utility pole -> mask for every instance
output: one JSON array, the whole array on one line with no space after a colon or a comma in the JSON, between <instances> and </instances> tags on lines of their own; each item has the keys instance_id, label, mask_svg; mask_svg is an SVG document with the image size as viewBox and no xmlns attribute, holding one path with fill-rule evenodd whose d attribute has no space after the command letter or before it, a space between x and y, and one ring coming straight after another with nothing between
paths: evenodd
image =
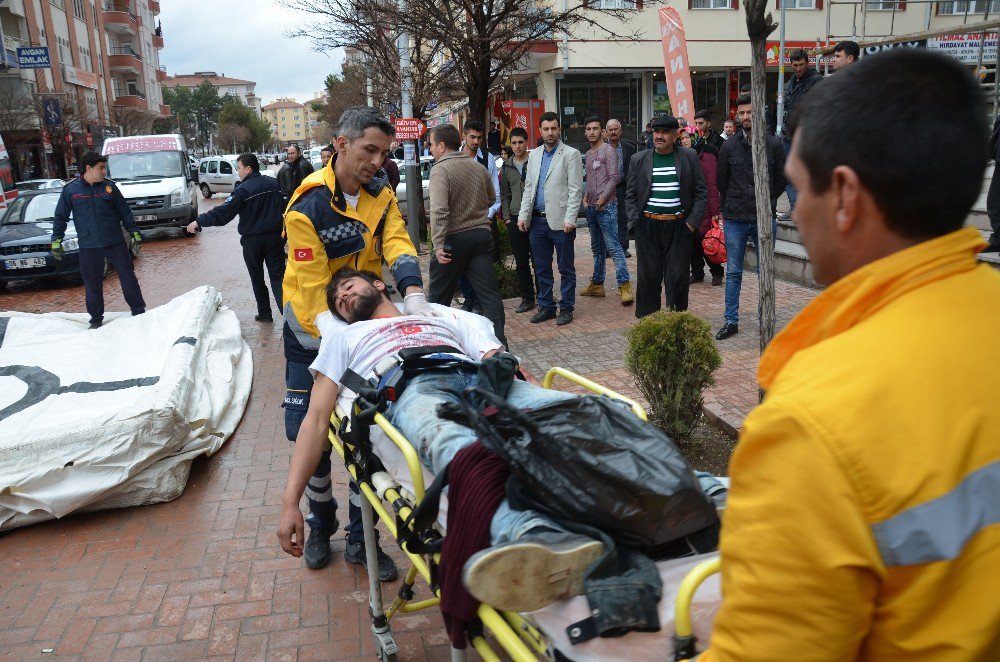
<instances>
[{"instance_id":1,"label":"utility pole","mask_svg":"<svg viewBox=\"0 0 1000 662\"><path fill-rule=\"evenodd\" d=\"M780 138L782 134L784 111L784 103L785 67L784 63L786 48L786 8L787 2L782 2L780 9L780 37L778 59L779 72L777 104L776 105L776 135Z\"/></svg>"},{"instance_id":2,"label":"utility pole","mask_svg":"<svg viewBox=\"0 0 1000 662\"><path fill-rule=\"evenodd\" d=\"M404 167L407 202L407 231L414 246L420 253L420 210L422 206L422 185L417 158L416 140L406 140L404 144ZM411 62L408 32L400 32L397 43L400 57L402 114L407 118L413 117L413 111L411 95L411 79L410 70ZM399 0L401 8L405 8L405 0Z\"/></svg>"}]
</instances>

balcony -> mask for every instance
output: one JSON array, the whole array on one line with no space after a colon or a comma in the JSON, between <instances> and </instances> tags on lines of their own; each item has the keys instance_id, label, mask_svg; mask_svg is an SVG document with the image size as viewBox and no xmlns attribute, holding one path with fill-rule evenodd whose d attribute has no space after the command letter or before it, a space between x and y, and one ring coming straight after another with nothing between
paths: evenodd
<instances>
[{"instance_id":1,"label":"balcony","mask_svg":"<svg viewBox=\"0 0 1000 662\"><path fill-rule=\"evenodd\" d=\"M156 0L148 0L148 5L150 10L153 15L160 15L160 2Z\"/></svg>"},{"instance_id":2,"label":"balcony","mask_svg":"<svg viewBox=\"0 0 1000 662\"><path fill-rule=\"evenodd\" d=\"M103 19L106 31L113 34L120 34L134 36L138 33L139 29L138 18L128 8L128 3L119 1L117 2L105 2L103 10Z\"/></svg>"},{"instance_id":3,"label":"balcony","mask_svg":"<svg viewBox=\"0 0 1000 662\"><path fill-rule=\"evenodd\" d=\"M114 46L109 48L108 66L112 71L125 72L136 74L140 74L142 70L141 60L139 56L130 46Z\"/></svg>"},{"instance_id":4,"label":"balcony","mask_svg":"<svg viewBox=\"0 0 1000 662\"><path fill-rule=\"evenodd\" d=\"M152 37L152 43L153 47L159 50L164 48L164 40L162 36L154 34Z\"/></svg>"},{"instance_id":5,"label":"balcony","mask_svg":"<svg viewBox=\"0 0 1000 662\"><path fill-rule=\"evenodd\" d=\"M156 77L157 81L162 83L167 80L168 76L167 72L166 67L161 65L156 71Z\"/></svg>"},{"instance_id":6,"label":"balcony","mask_svg":"<svg viewBox=\"0 0 1000 662\"><path fill-rule=\"evenodd\" d=\"M131 94L131 90L129 93L120 94L116 91L113 106L120 107L132 108L140 110L148 110L148 106L145 95L140 93Z\"/></svg>"},{"instance_id":7,"label":"balcony","mask_svg":"<svg viewBox=\"0 0 1000 662\"><path fill-rule=\"evenodd\" d=\"M169 105L163 104L159 104L159 111L161 116L171 116L171 109Z\"/></svg>"}]
</instances>

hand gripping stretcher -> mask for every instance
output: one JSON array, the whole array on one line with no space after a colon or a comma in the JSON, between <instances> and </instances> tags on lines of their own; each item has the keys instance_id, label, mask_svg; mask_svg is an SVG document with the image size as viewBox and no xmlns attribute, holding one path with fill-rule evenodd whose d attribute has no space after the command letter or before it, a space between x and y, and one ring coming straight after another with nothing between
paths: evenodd
<instances>
[{"instance_id":1,"label":"hand gripping stretcher","mask_svg":"<svg viewBox=\"0 0 1000 662\"><path fill-rule=\"evenodd\" d=\"M329 440L351 476L359 485L370 591L369 609L377 658L384 662L397 661L399 651L390 626L393 616L437 607L442 593L435 576L440 554L414 552L422 547L408 519L425 495L425 484L433 478L420 462L416 449L383 415L384 406L360 396L354 403L353 417L338 406L331 418ZM572 660L583 662L619 660L632 662L690 659L695 653L695 641L707 641L713 617L721 601L717 575L720 564L716 553L659 562L657 566L664 584L660 607L661 632L655 633L635 632L613 639L595 639L573 647L565 628L590 614L585 596L567 599L527 615L497 610L483 603L478 607L479 628L469 632L469 641L484 661ZM411 562L395 599L385 608L378 578L375 524L380 520ZM542 385L549 389L558 376L594 393L626 402L639 418L647 419L641 406L628 398L568 370L554 367L545 375ZM351 419L371 423L370 443L359 443L351 428ZM415 583L419 575L429 586L431 597L415 601ZM443 536L446 504L442 505L435 534ZM465 650L452 648L452 661L465 660Z\"/></svg>"}]
</instances>

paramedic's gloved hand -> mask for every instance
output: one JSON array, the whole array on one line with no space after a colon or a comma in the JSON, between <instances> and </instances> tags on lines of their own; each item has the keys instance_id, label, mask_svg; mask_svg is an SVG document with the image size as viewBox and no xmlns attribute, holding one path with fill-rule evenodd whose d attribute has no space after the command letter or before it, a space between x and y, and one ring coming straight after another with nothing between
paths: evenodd
<instances>
[{"instance_id":1,"label":"paramedic's gloved hand","mask_svg":"<svg viewBox=\"0 0 1000 662\"><path fill-rule=\"evenodd\" d=\"M62 246L61 240L57 240L52 242L51 247L51 252L54 259L58 260L62 260L64 256L64 250Z\"/></svg>"},{"instance_id":2,"label":"paramedic's gloved hand","mask_svg":"<svg viewBox=\"0 0 1000 662\"><path fill-rule=\"evenodd\" d=\"M301 557L304 552L305 539L304 534L304 523L302 515L297 506L283 508L279 519L277 535L282 550L294 557Z\"/></svg>"},{"instance_id":3,"label":"paramedic's gloved hand","mask_svg":"<svg viewBox=\"0 0 1000 662\"><path fill-rule=\"evenodd\" d=\"M435 311L428 302L423 292L413 292L404 296L404 313L407 315L416 315L433 317L442 315Z\"/></svg>"},{"instance_id":4,"label":"paramedic's gloved hand","mask_svg":"<svg viewBox=\"0 0 1000 662\"><path fill-rule=\"evenodd\" d=\"M139 231L134 231L131 236L131 244L132 252L137 256L141 251L143 238Z\"/></svg>"}]
</instances>

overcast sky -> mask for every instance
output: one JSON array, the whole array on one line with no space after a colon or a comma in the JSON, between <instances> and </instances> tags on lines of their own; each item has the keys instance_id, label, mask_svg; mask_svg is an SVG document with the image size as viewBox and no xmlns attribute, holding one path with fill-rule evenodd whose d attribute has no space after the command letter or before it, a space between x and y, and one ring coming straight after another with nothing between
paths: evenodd
<instances>
[{"instance_id":1,"label":"overcast sky","mask_svg":"<svg viewBox=\"0 0 1000 662\"><path fill-rule=\"evenodd\" d=\"M303 38L290 39L283 36L285 32L309 18L306 14L290 10L277 4L274 0L163 0L159 19L162 23L165 47L160 53L160 63L166 67L170 75L200 71L213 71L231 77L256 81L255 91L265 105L282 96L294 97L301 102L312 98L323 89L323 81L329 73L339 72L343 56L341 48L329 55L311 50L310 40Z\"/></svg>"}]
</instances>

